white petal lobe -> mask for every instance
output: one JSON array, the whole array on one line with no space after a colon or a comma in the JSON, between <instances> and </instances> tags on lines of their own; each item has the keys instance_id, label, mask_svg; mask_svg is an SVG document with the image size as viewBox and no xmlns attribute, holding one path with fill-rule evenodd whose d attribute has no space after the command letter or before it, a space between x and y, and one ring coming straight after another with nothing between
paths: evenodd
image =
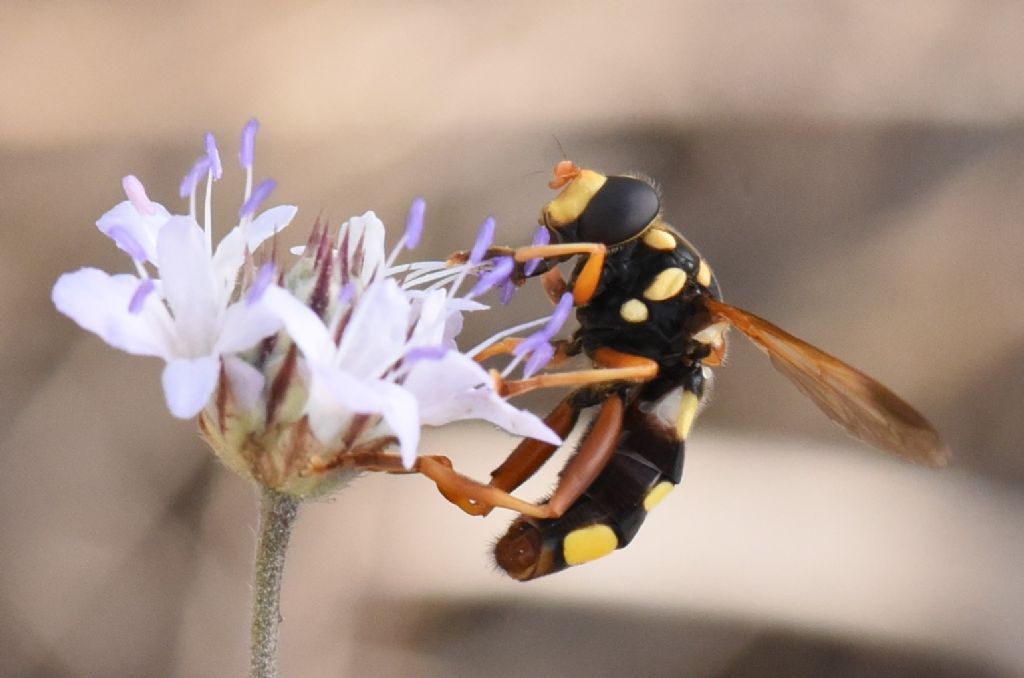
<instances>
[{"instance_id":1,"label":"white petal lobe","mask_svg":"<svg viewBox=\"0 0 1024 678\"><path fill-rule=\"evenodd\" d=\"M193 359L178 359L169 361L163 372L162 381L166 400L170 411L175 417L186 419L193 417L199 413L209 400L216 386L219 374L220 360L216 355Z\"/></svg>"}]
</instances>

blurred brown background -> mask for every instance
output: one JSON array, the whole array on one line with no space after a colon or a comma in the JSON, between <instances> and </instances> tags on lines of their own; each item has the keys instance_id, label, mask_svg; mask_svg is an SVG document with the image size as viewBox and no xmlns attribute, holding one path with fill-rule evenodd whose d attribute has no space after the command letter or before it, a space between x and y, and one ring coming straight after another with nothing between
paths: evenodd
<instances>
[{"instance_id":1,"label":"blurred brown background","mask_svg":"<svg viewBox=\"0 0 1024 678\"><path fill-rule=\"evenodd\" d=\"M572 159L609 172L640 170L662 183L668 216L711 260L727 297L880 377L931 416L954 447L955 466L935 473L887 460L843 437L738 338L713 402L691 440L684 483L652 516L632 546L602 561L524 586L490 570L486 547L508 516L463 517L420 478L365 477L330 501L305 507L285 574L282 674L286 676L1024 676L1024 312L1024 72L1024 12L1018 2L799 2L241 3L5 2L0 23L0 202L6 246L0 250L0 441L5 468L0 477L0 673L4 676L225 676L245 674L255 502L252 490L212 461L189 422L173 421L163 408L158 362L119 354L53 311L48 290L60 272L88 265L123 271L127 262L91 224L119 199L122 174L140 175L153 198L178 208L177 182L200 150L203 130L217 133L227 165L248 116L261 119L256 172L280 181L274 200L300 205L293 241L320 211L335 221L372 208L397 229L413 196L428 199L428 234L422 253L435 258L469 243L478 221L493 213L505 242L527 242L560 141ZM424 442L482 478L515 442L484 425L439 431ZM541 293L523 292L503 317L508 325L546 312ZM232 164L217 193L223 229L229 224L239 180ZM476 323L465 336L467 347L493 329ZM544 492L550 474L525 494Z\"/></svg>"}]
</instances>

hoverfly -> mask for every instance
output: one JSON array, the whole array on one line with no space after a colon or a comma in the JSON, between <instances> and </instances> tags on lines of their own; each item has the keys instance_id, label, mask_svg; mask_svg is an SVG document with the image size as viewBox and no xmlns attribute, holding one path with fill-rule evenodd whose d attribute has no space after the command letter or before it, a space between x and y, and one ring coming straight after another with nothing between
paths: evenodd
<instances>
[{"instance_id":1,"label":"hoverfly","mask_svg":"<svg viewBox=\"0 0 1024 678\"><path fill-rule=\"evenodd\" d=\"M931 424L911 406L877 381L757 316L723 302L717 281L707 262L685 238L662 220L659 192L649 181L633 176L607 176L563 160L555 168L550 187L562 191L541 209L540 223L550 233L550 243L515 249L495 248L493 254L514 254L518 281L541 275L544 289L553 300L570 291L580 326L570 339L558 342L553 362L582 353L592 361L593 369L544 373L505 383L493 373L504 396L553 385L577 387L544 420L563 438L574 429L584 408L596 407L597 413L549 498L535 505L510 495L555 453L555 445L525 439L496 470L487 486L456 473L444 457L422 457L416 469L433 480L448 499L473 515L483 515L500 506L520 513L494 548L497 565L516 580L529 580L607 555L631 542L648 513L681 479L685 442L707 391L712 367L720 365L726 352L726 331L734 327L768 355L773 365L833 420L858 439L909 461L938 467L948 463L949 452ZM521 339L509 338L490 348L479 359L513 350ZM569 281L564 280L556 264L578 257ZM525 267L525 263L540 258L540 266Z\"/></svg>"}]
</instances>

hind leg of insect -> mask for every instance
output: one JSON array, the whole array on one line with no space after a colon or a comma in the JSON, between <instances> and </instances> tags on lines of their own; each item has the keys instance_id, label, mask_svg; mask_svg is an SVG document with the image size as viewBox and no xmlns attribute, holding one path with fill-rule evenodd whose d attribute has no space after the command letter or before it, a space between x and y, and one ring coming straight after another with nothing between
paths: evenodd
<instances>
[{"instance_id":1,"label":"hind leg of insect","mask_svg":"<svg viewBox=\"0 0 1024 678\"><path fill-rule=\"evenodd\" d=\"M559 446L534 439L528 438L520 443L500 466L491 472L491 480L489 485L505 492L512 492L535 473L552 456ZM577 390L562 401L545 419L545 424L563 439L572 431L579 419L582 409ZM493 507L482 503L471 505L455 502L468 513L476 515L487 515Z\"/></svg>"},{"instance_id":2,"label":"hind leg of insect","mask_svg":"<svg viewBox=\"0 0 1024 678\"><path fill-rule=\"evenodd\" d=\"M449 458L441 456L420 456L410 470L404 467L399 456L382 452L371 452L352 459L353 468L400 474L419 473L433 481L442 495L471 515L487 515L494 507L506 508L527 516L539 519L558 518L580 496L599 474L613 454L621 432L624 412L623 404L619 396L611 396L602 403L593 425L577 452L561 473L558 485L549 499L541 504L524 501L512 495L492 480L492 484L486 485L454 471ZM517 449L509 460L495 471L504 485L514 482L516 486L532 474L551 454L542 452L534 459L528 459L526 453L516 456ZM575 423L575 415L563 410L559 415Z\"/></svg>"}]
</instances>

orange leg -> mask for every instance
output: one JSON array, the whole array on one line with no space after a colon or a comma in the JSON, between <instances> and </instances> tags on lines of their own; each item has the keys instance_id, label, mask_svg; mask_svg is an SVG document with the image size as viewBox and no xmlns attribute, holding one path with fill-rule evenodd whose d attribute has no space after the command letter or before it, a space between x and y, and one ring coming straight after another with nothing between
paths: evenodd
<instances>
[{"instance_id":1,"label":"orange leg","mask_svg":"<svg viewBox=\"0 0 1024 678\"><path fill-rule=\"evenodd\" d=\"M588 255L585 263L576 280L573 290L574 304L578 306L586 304L593 296L597 288L607 251L607 247L603 244L597 243L563 243L565 244L543 245L518 248L514 255L516 261L521 263L537 258L552 258L584 254Z\"/></svg>"},{"instance_id":2,"label":"orange leg","mask_svg":"<svg viewBox=\"0 0 1024 678\"><path fill-rule=\"evenodd\" d=\"M622 400L618 396L612 395L606 399L600 408L593 425L576 453L561 472L558 485L551 496L544 505L550 518L560 517L583 493L603 470L614 453L622 430L624 411Z\"/></svg>"},{"instance_id":3,"label":"orange leg","mask_svg":"<svg viewBox=\"0 0 1024 678\"><path fill-rule=\"evenodd\" d=\"M582 386L620 381L625 382L646 382L657 376L659 369L656 361L646 358L620 352L613 349L600 349L592 356L601 368L568 372L540 374L526 379L506 381L493 369L491 375L497 392L504 397L510 397L541 388L565 386Z\"/></svg>"},{"instance_id":4,"label":"orange leg","mask_svg":"<svg viewBox=\"0 0 1024 678\"><path fill-rule=\"evenodd\" d=\"M559 517L577 500L603 469L614 452L622 429L624 406L619 396L610 396L601 406L594 423L579 449L560 474L559 483L551 497L543 505L520 500L498 485L513 486L528 478L551 454L544 455L542 450L529 450L534 453L531 460L526 453L516 457L519 447L509 460L495 471L495 478L490 485L485 485L453 471L447 458L427 456L418 459L415 469L435 482L442 495L471 515L485 515L496 507L506 508L534 518L547 519Z\"/></svg>"},{"instance_id":5,"label":"orange leg","mask_svg":"<svg viewBox=\"0 0 1024 678\"><path fill-rule=\"evenodd\" d=\"M494 343L478 353L474 358L478 363L495 356L511 354L524 339L519 337L508 337ZM556 365L579 353L578 350L573 352L573 343L567 340L558 340L553 342L555 353L547 365Z\"/></svg>"},{"instance_id":6,"label":"orange leg","mask_svg":"<svg viewBox=\"0 0 1024 678\"><path fill-rule=\"evenodd\" d=\"M557 304L567 289L567 285L560 271L557 267L553 267L546 272L541 276L541 280L544 291L553 304Z\"/></svg>"},{"instance_id":7,"label":"orange leg","mask_svg":"<svg viewBox=\"0 0 1024 678\"><path fill-rule=\"evenodd\" d=\"M346 456L345 465L355 469L401 474L420 473L434 482L443 496L471 515L485 515L496 507L506 508L534 518L547 519L560 517L579 497L601 472L614 452L622 427L624 407L619 396L610 396L601 406L594 423L579 449L560 474L559 484L550 498L543 504L528 502L511 495L506 488L513 489L530 476L550 457L555 447L535 441L531 447L522 443L494 473L491 485L485 485L455 471L447 456L420 456L412 469L404 468L400 456L379 451L368 451ZM568 433L576 422L579 413L567 398L548 418L549 424L557 430Z\"/></svg>"}]
</instances>

